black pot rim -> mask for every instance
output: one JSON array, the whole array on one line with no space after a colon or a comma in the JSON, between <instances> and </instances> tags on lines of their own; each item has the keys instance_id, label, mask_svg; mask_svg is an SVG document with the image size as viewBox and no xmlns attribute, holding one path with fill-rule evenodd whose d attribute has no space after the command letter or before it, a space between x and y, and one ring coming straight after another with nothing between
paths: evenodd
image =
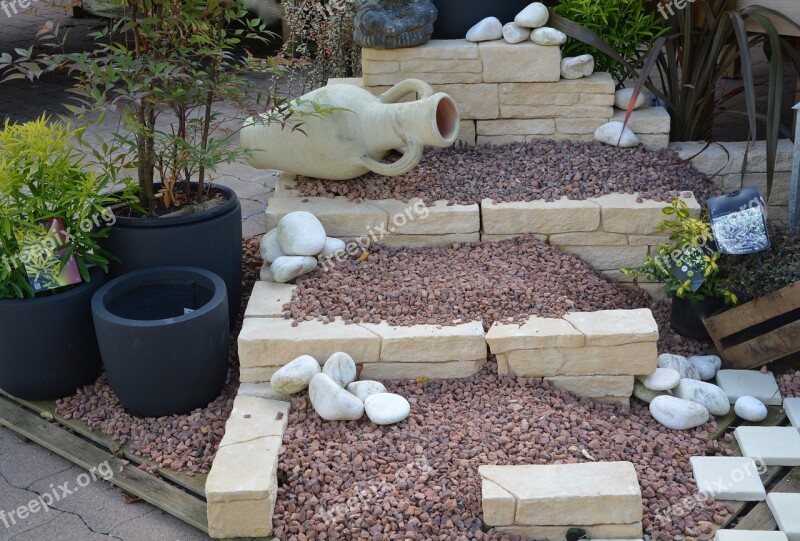
<instances>
[{"instance_id":1,"label":"black pot rim","mask_svg":"<svg viewBox=\"0 0 800 541\"><path fill-rule=\"evenodd\" d=\"M219 184L213 184L212 189L221 192L226 198L226 202L216 207L191 214L181 216L165 217L142 217L116 216L116 222L113 227L121 226L132 227L159 227L179 225L194 223L210 219L217 216L233 211L239 205L238 196L234 190L226 186ZM197 186L198 182L192 182L191 186ZM154 186L159 187L161 183L155 183Z\"/></svg>"},{"instance_id":2,"label":"black pot rim","mask_svg":"<svg viewBox=\"0 0 800 541\"><path fill-rule=\"evenodd\" d=\"M44 297L37 297L25 299L0 299L0 304L8 305L12 306L17 305L21 305L57 303L78 295L82 294L87 288L91 287L92 283L96 279L103 274L102 268L95 266L88 268L92 282L82 282L73 286L68 290L61 293L52 294Z\"/></svg>"},{"instance_id":3,"label":"black pot rim","mask_svg":"<svg viewBox=\"0 0 800 541\"><path fill-rule=\"evenodd\" d=\"M186 266L164 266L144 269L125 274L103 285L94 295L92 299L92 311L95 316L114 324L135 327L161 327L180 324L202 317L225 300L226 292L225 282L216 274L201 268ZM148 320L137 320L120 317L107 309L108 302L135 287L149 283L161 281L165 275L170 275L174 278L187 277L191 276L200 277L211 283L214 289L211 299L204 305L190 313L171 318Z\"/></svg>"}]
</instances>

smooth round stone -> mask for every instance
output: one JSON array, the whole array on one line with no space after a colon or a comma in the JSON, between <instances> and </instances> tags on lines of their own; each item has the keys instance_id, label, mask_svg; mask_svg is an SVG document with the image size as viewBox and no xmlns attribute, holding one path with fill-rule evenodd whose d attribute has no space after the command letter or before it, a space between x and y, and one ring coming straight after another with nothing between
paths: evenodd
<instances>
[{"instance_id":1,"label":"smooth round stone","mask_svg":"<svg viewBox=\"0 0 800 541\"><path fill-rule=\"evenodd\" d=\"M666 353L659 355L657 362L657 366L661 368L671 368L678 371L682 378L695 379L700 380L700 375L696 367L691 363L689 363L687 358L682 356Z\"/></svg>"},{"instance_id":2,"label":"smooth round stone","mask_svg":"<svg viewBox=\"0 0 800 541\"><path fill-rule=\"evenodd\" d=\"M293 360L277 370L273 375L270 381L273 388L282 394L289 395L299 392L307 388L311 380L315 375L320 373L320 367L318 361L312 357L307 355L303 355Z\"/></svg>"},{"instance_id":3,"label":"smooth round stone","mask_svg":"<svg viewBox=\"0 0 800 541\"><path fill-rule=\"evenodd\" d=\"M503 37L505 41L511 44L515 44L523 42L530 38L531 34L531 29L520 27L514 21L506 24L502 27Z\"/></svg>"},{"instance_id":4,"label":"smooth round stone","mask_svg":"<svg viewBox=\"0 0 800 541\"><path fill-rule=\"evenodd\" d=\"M368 397L364 403L365 410L370 420L374 423L380 425L391 425L405 420L410 415L410 404L405 398L399 395L391 393L378 393Z\"/></svg>"},{"instance_id":5,"label":"smooth round stone","mask_svg":"<svg viewBox=\"0 0 800 541\"><path fill-rule=\"evenodd\" d=\"M355 381L346 385L346 390L356 396L364 402L369 396L380 393L386 393L387 391L384 385L380 382L369 380L365 380L361 381Z\"/></svg>"},{"instance_id":6,"label":"smooth round stone","mask_svg":"<svg viewBox=\"0 0 800 541\"><path fill-rule=\"evenodd\" d=\"M495 17L487 17L479 22L469 29L466 35L466 40L472 42L478 42L496 40L503 38L503 24Z\"/></svg>"},{"instance_id":7,"label":"smooth round stone","mask_svg":"<svg viewBox=\"0 0 800 541\"><path fill-rule=\"evenodd\" d=\"M679 385L672 390L673 396L703 405L708 412L716 416L720 416L727 415L730 410L730 402L725 392L718 386L702 381L691 379L681 379Z\"/></svg>"},{"instance_id":8,"label":"smooth round stone","mask_svg":"<svg viewBox=\"0 0 800 541\"><path fill-rule=\"evenodd\" d=\"M541 27L533 30L531 34L531 39L536 43L543 46L558 46L567 42L567 36L562 31L548 27Z\"/></svg>"},{"instance_id":9,"label":"smooth round stone","mask_svg":"<svg viewBox=\"0 0 800 541\"><path fill-rule=\"evenodd\" d=\"M669 368L656 368L656 370L651 374L647 376L639 376L638 378L647 389L654 391L667 391L676 387L679 383L681 379L680 375L676 370Z\"/></svg>"},{"instance_id":10,"label":"smooth round stone","mask_svg":"<svg viewBox=\"0 0 800 541\"><path fill-rule=\"evenodd\" d=\"M635 379L634 383L633 396L649 404L655 397L670 394L668 391L654 391L647 389L641 381Z\"/></svg>"},{"instance_id":11,"label":"smooth round stone","mask_svg":"<svg viewBox=\"0 0 800 541\"><path fill-rule=\"evenodd\" d=\"M314 409L321 418L331 421L359 420L364 414L364 404L359 398L344 389L324 373L319 373L312 378L309 385L309 399Z\"/></svg>"},{"instance_id":12,"label":"smooth round stone","mask_svg":"<svg viewBox=\"0 0 800 541\"><path fill-rule=\"evenodd\" d=\"M319 257L326 259L330 258L334 256L338 253L344 253L346 247L346 243L342 240L337 238L327 237L325 244L322 250L319 254Z\"/></svg>"},{"instance_id":13,"label":"smooth round stone","mask_svg":"<svg viewBox=\"0 0 800 541\"><path fill-rule=\"evenodd\" d=\"M660 423L668 428L675 430L685 430L697 427L706 423L709 418L709 412L705 407L697 403L672 396L667 395L663 395L654 398L650 403L649 409L653 417Z\"/></svg>"},{"instance_id":14,"label":"smooth round stone","mask_svg":"<svg viewBox=\"0 0 800 541\"><path fill-rule=\"evenodd\" d=\"M259 279L262 281L275 282L274 278L272 274L270 264L264 263L260 270Z\"/></svg>"},{"instance_id":15,"label":"smooth round stone","mask_svg":"<svg viewBox=\"0 0 800 541\"><path fill-rule=\"evenodd\" d=\"M277 227L277 238L284 253L288 255L301 256L315 256L321 252L324 247L327 238L325 230L320 221L312 213L305 211L296 211L288 214L279 221Z\"/></svg>"},{"instance_id":16,"label":"smooth round stone","mask_svg":"<svg viewBox=\"0 0 800 541\"><path fill-rule=\"evenodd\" d=\"M742 396L737 399L734 406L734 410L737 416L747 421L756 422L762 421L767 417L768 413L767 407L759 400L751 396Z\"/></svg>"},{"instance_id":17,"label":"smooth round stone","mask_svg":"<svg viewBox=\"0 0 800 541\"><path fill-rule=\"evenodd\" d=\"M535 2L530 4L517 14L514 21L518 26L526 28L533 28L533 29L545 26L549 18L549 12L547 7L543 3Z\"/></svg>"},{"instance_id":18,"label":"smooth round stone","mask_svg":"<svg viewBox=\"0 0 800 541\"><path fill-rule=\"evenodd\" d=\"M615 92L615 105L618 109L627 110L629 104L633 94L634 88L624 88ZM640 92L635 102L634 109L638 109L645 105L646 101L646 95L644 92Z\"/></svg>"},{"instance_id":19,"label":"smooth round stone","mask_svg":"<svg viewBox=\"0 0 800 541\"><path fill-rule=\"evenodd\" d=\"M260 255L264 261L271 264L273 262L279 257L288 255L282 249L279 242L278 243L277 229L272 229L263 236L260 243Z\"/></svg>"},{"instance_id":20,"label":"smooth round stone","mask_svg":"<svg viewBox=\"0 0 800 541\"><path fill-rule=\"evenodd\" d=\"M594 71L595 62L593 56L589 54L585 54L577 57L571 57L563 58L561 62L561 74L562 78L571 80L578 79L590 76Z\"/></svg>"},{"instance_id":21,"label":"smooth round stone","mask_svg":"<svg viewBox=\"0 0 800 541\"><path fill-rule=\"evenodd\" d=\"M697 370L700 378L705 381L713 379L721 367L722 362L720 357L713 355L706 355L704 356L693 356L688 358L688 362L694 366Z\"/></svg>"},{"instance_id":22,"label":"smooth round stone","mask_svg":"<svg viewBox=\"0 0 800 541\"><path fill-rule=\"evenodd\" d=\"M351 356L343 352L336 352L330 356L323 366L322 372L327 375L342 388L344 388L356 379L356 365Z\"/></svg>"},{"instance_id":23,"label":"smooth round stone","mask_svg":"<svg viewBox=\"0 0 800 541\"><path fill-rule=\"evenodd\" d=\"M596 141L616 147L627 148L638 146L641 142L638 136L628 127L621 122L617 121L612 121L600 126L595 132L594 137Z\"/></svg>"},{"instance_id":24,"label":"smooth round stone","mask_svg":"<svg viewBox=\"0 0 800 541\"><path fill-rule=\"evenodd\" d=\"M317 259L309 256L283 256L276 259L271 265L270 270L272 275L273 281L280 283L286 283L304 274L314 271L317 267Z\"/></svg>"}]
</instances>

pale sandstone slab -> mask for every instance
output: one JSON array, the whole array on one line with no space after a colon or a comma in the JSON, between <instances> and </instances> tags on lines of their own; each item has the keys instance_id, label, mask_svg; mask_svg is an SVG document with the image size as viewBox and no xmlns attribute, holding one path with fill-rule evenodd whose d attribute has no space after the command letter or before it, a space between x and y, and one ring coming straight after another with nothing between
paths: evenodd
<instances>
[{"instance_id":1,"label":"pale sandstone slab","mask_svg":"<svg viewBox=\"0 0 800 541\"><path fill-rule=\"evenodd\" d=\"M675 151L681 160L690 160L692 165L699 171L710 176L722 174L727 174L727 167L729 158L723 146L717 142L707 146L704 142L674 142L669 144L669 149Z\"/></svg>"},{"instance_id":2,"label":"pale sandstone slab","mask_svg":"<svg viewBox=\"0 0 800 541\"><path fill-rule=\"evenodd\" d=\"M459 135L457 140L467 144L469 146L476 146L476 124L474 120L462 120L459 123Z\"/></svg>"},{"instance_id":3,"label":"pale sandstone slab","mask_svg":"<svg viewBox=\"0 0 800 541\"><path fill-rule=\"evenodd\" d=\"M350 77L344 78L329 78L327 82L327 86L339 84L347 84L360 87L363 87L363 77Z\"/></svg>"},{"instance_id":4,"label":"pale sandstone slab","mask_svg":"<svg viewBox=\"0 0 800 541\"><path fill-rule=\"evenodd\" d=\"M431 85L440 84L465 84L480 83L484 81L481 73L465 72L428 72L406 71L399 71L395 73L375 74L363 74L365 86L369 87L380 86L391 86L397 84L406 79L419 79Z\"/></svg>"},{"instance_id":5,"label":"pale sandstone slab","mask_svg":"<svg viewBox=\"0 0 800 541\"><path fill-rule=\"evenodd\" d=\"M254 317L283 317L283 306L291 301L296 286L288 284L281 284L273 282L257 281L254 285L251 296L245 311L245 318Z\"/></svg>"},{"instance_id":6,"label":"pale sandstone slab","mask_svg":"<svg viewBox=\"0 0 800 541\"><path fill-rule=\"evenodd\" d=\"M262 367L240 367L240 383L259 384L268 383L273 375L281 366L264 366Z\"/></svg>"},{"instance_id":7,"label":"pale sandstone slab","mask_svg":"<svg viewBox=\"0 0 800 541\"><path fill-rule=\"evenodd\" d=\"M234 400L233 408L225 426L225 433L219 445L220 448L250 441L263 437L274 436L282 437L287 426L290 407L289 402L248 396L238 394Z\"/></svg>"},{"instance_id":8,"label":"pale sandstone slab","mask_svg":"<svg viewBox=\"0 0 800 541\"><path fill-rule=\"evenodd\" d=\"M367 74L367 78L373 75L395 73L401 70L399 61L381 61L364 59L362 62L363 73ZM363 84L364 77L362 77L362 82Z\"/></svg>"},{"instance_id":9,"label":"pale sandstone slab","mask_svg":"<svg viewBox=\"0 0 800 541\"><path fill-rule=\"evenodd\" d=\"M511 351L560 347L569 348L579 348L586 344L584 335L564 319L546 318L532 316L523 324L495 322L490 328L486 335L486 340L493 354L507 353Z\"/></svg>"},{"instance_id":10,"label":"pale sandstone slab","mask_svg":"<svg viewBox=\"0 0 800 541\"><path fill-rule=\"evenodd\" d=\"M669 134L671 125L671 118L665 108L661 107L645 107L634 110L628 120L628 127L634 131L637 135L648 134ZM616 110L611 120L623 122L625 119L626 111Z\"/></svg>"},{"instance_id":11,"label":"pale sandstone slab","mask_svg":"<svg viewBox=\"0 0 800 541\"><path fill-rule=\"evenodd\" d=\"M448 246L455 244L475 243L480 242L480 233L476 232L472 233L465 233L434 235L389 235L378 240L378 243L387 245L388 246L414 248L419 247L442 246Z\"/></svg>"},{"instance_id":12,"label":"pale sandstone slab","mask_svg":"<svg viewBox=\"0 0 800 541\"><path fill-rule=\"evenodd\" d=\"M640 342L618 346L589 346L574 348L552 348L509 351L505 354L508 365L509 373L524 377L573 376L608 375L632 375L652 373L656 369L657 353L656 343L650 342Z\"/></svg>"},{"instance_id":13,"label":"pale sandstone slab","mask_svg":"<svg viewBox=\"0 0 800 541\"><path fill-rule=\"evenodd\" d=\"M382 380L397 380L425 378L430 379L443 379L471 377L478 373L485 364L485 361L453 361L440 363L394 363L384 362L364 364L359 379Z\"/></svg>"},{"instance_id":14,"label":"pale sandstone slab","mask_svg":"<svg viewBox=\"0 0 800 541\"><path fill-rule=\"evenodd\" d=\"M666 149L669 145L669 133L665 133L663 134L644 134L638 135L641 143L646 149L653 150Z\"/></svg>"},{"instance_id":15,"label":"pale sandstone slab","mask_svg":"<svg viewBox=\"0 0 800 541\"><path fill-rule=\"evenodd\" d=\"M659 337L658 326L650 309L617 310L607 310L591 312L574 312L568 313L562 318L571 324L586 337L586 346L611 346L641 342L656 342Z\"/></svg>"},{"instance_id":16,"label":"pale sandstone slab","mask_svg":"<svg viewBox=\"0 0 800 541\"><path fill-rule=\"evenodd\" d=\"M800 433L793 427L738 426L734 431L734 435L741 448L742 455L763 461L767 466L800 466Z\"/></svg>"},{"instance_id":17,"label":"pale sandstone slab","mask_svg":"<svg viewBox=\"0 0 800 541\"><path fill-rule=\"evenodd\" d=\"M602 218L602 227L604 231L642 235L648 235L662 233L659 229L661 224L667 217L663 214L662 210L668 203L644 199L640 203L638 194L618 194L609 194L593 199L601 208ZM681 199L686 203L691 214L696 217L701 213L699 204L690 192L682 192Z\"/></svg>"},{"instance_id":18,"label":"pale sandstone slab","mask_svg":"<svg viewBox=\"0 0 800 541\"><path fill-rule=\"evenodd\" d=\"M266 227L267 231L276 227L279 220L288 213L296 211L306 211L315 215L323 225L328 236L335 237L356 237L366 235L371 231L379 230L387 226L387 212L369 203L360 203L350 202L344 197L329 198L319 197L287 197L271 199L266 210Z\"/></svg>"},{"instance_id":19,"label":"pale sandstone slab","mask_svg":"<svg viewBox=\"0 0 800 541\"><path fill-rule=\"evenodd\" d=\"M767 531L745 530L718 530L715 534L714 541L789 541L785 533L778 531Z\"/></svg>"},{"instance_id":20,"label":"pale sandstone slab","mask_svg":"<svg viewBox=\"0 0 800 541\"><path fill-rule=\"evenodd\" d=\"M603 396L601 397L592 397L592 400L597 402L610 404L614 404L626 406L630 406L630 396Z\"/></svg>"},{"instance_id":21,"label":"pale sandstone slab","mask_svg":"<svg viewBox=\"0 0 800 541\"><path fill-rule=\"evenodd\" d=\"M800 494L794 493L782 493L774 492L768 495L767 500L768 506L776 521L780 530L785 534L790 541L800 541L800 514L797 512L800 507Z\"/></svg>"},{"instance_id":22,"label":"pale sandstone slab","mask_svg":"<svg viewBox=\"0 0 800 541\"><path fill-rule=\"evenodd\" d=\"M629 462L591 462L578 464L538 465L480 466L479 473L483 479L488 479L516 497L517 503L514 523L519 525L620 524L630 524L642 520L642 496L634 465Z\"/></svg>"},{"instance_id":23,"label":"pale sandstone slab","mask_svg":"<svg viewBox=\"0 0 800 541\"><path fill-rule=\"evenodd\" d=\"M634 381L634 376L602 376L556 376L543 378L551 383L557 388L571 392L578 395L593 398L624 397L630 397L633 391Z\"/></svg>"},{"instance_id":24,"label":"pale sandstone slab","mask_svg":"<svg viewBox=\"0 0 800 541\"><path fill-rule=\"evenodd\" d=\"M403 73L472 73L480 74L483 70L483 66L480 60L476 59L472 60L461 59L457 60L449 59L409 59L400 61L400 71Z\"/></svg>"},{"instance_id":25,"label":"pale sandstone slab","mask_svg":"<svg viewBox=\"0 0 800 541\"><path fill-rule=\"evenodd\" d=\"M415 59L421 59L434 60L443 58L452 59L479 59L478 45L463 39L455 39L453 40L431 40L420 46L408 48L390 49L378 49L366 48L362 49L362 58L369 60L396 61Z\"/></svg>"},{"instance_id":26,"label":"pale sandstone slab","mask_svg":"<svg viewBox=\"0 0 800 541\"><path fill-rule=\"evenodd\" d=\"M310 355L322 363L335 352L347 352L357 363L378 362L380 349L380 337L356 324L347 325L339 318L328 324L317 321L305 321L294 327L291 320L274 318L248 318L244 322L238 341L240 365L247 368L268 366L279 367L302 355Z\"/></svg>"},{"instance_id":27,"label":"pale sandstone slab","mask_svg":"<svg viewBox=\"0 0 800 541\"><path fill-rule=\"evenodd\" d=\"M497 135L491 136L477 135L476 139L476 143L478 146L489 145L502 145L519 142L527 142L539 138L553 138L555 134L538 136L531 135L510 134L506 135Z\"/></svg>"},{"instance_id":28,"label":"pale sandstone slab","mask_svg":"<svg viewBox=\"0 0 800 541\"><path fill-rule=\"evenodd\" d=\"M403 326L392 326L384 322L378 324L364 323L358 324L381 338L380 362L434 363L452 361L462 361L485 360L487 355L483 326L480 320L453 326L421 325Z\"/></svg>"},{"instance_id":29,"label":"pale sandstone slab","mask_svg":"<svg viewBox=\"0 0 800 541\"><path fill-rule=\"evenodd\" d=\"M525 202L507 202L495 203L490 199L482 200L481 205L484 233L489 234L537 233L544 234L586 231L596 231L600 223L600 206L591 201L562 199L552 202L540 200Z\"/></svg>"},{"instance_id":30,"label":"pale sandstone slab","mask_svg":"<svg viewBox=\"0 0 800 541\"><path fill-rule=\"evenodd\" d=\"M613 115L613 107L607 106L581 104L573 105L560 105L546 106L524 105L506 105L501 102L500 109L500 116L503 118L550 118L554 119L567 118L575 119L586 118L611 118Z\"/></svg>"},{"instance_id":31,"label":"pale sandstone slab","mask_svg":"<svg viewBox=\"0 0 800 541\"><path fill-rule=\"evenodd\" d=\"M408 202L392 199L369 201L388 214L388 230L391 234L406 235L434 235L464 233L474 233L480 231L480 208L478 204L466 205L449 205L446 200L436 201L432 206L425 206L421 199L413 199Z\"/></svg>"},{"instance_id":32,"label":"pale sandstone slab","mask_svg":"<svg viewBox=\"0 0 800 541\"><path fill-rule=\"evenodd\" d=\"M273 198L294 197L299 197L300 193L296 185L296 175L290 173L282 172L276 180Z\"/></svg>"},{"instance_id":33,"label":"pale sandstone slab","mask_svg":"<svg viewBox=\"0 0 800 541\"><path fill-rule=\"evenodd\" d=\"M628 524L610 525L603 524L599 525L541 526L504 526L497 529L510 534L526 536L530 539L546 539L550 541L567 541L567 534L570 529L577 528L585 530L590 539L599 540L603 539L612 540L629 540L641 539L643 531L641 522Z\"/></svg>"},{"instance_id":34,"label":"pale sandstone slab","mask_svg":"<svg viewBox=\"0 0 800 541\"><path fill-rule=\"evenodd\" d=\"M518 44L509 44L504 41L481 42L478 46L478 50L483 66L483 82L503 83L516 82L554 82L560 80L560 73L561 51L559 47L543 46L530 42L525 42Z\"/></svg>"},{"instance_id":35,"label":"pale sandstone slab","mask_svg":"<svg viewBox=\"0 0 800 541\"><path fill-rule=\"evenodd\" d=\"M661 235L628 235L627 237L629 245L636 246L658 246L663 243L669 243L670 241L669 236Z\"/></svg>"},{"instance_id":36,"label":"pale sandstone slab","mask_svg":"<svg viewBox=\"0 0 800 541\"><path fill-rule=\"evenodd\" d=\"M627 235L616 233L608 233L601 231L590 232L568 233L553 234L548 237L550 244L560 246L624 246L629 244Z\"/></svg>"},{"instance_id":37,"label":"pale sandstone slab","mask_svg":"<svg viewBox=\"0 0 800 541\"><path fill-rule=\"evenodd\" d=\"M253 500L273 499L277 486L278 457L282 442L282 436L268 436L241 443L237 443L220 448L215 457L206 482L205 492L208 502L231 502Z\"/></svg>"},{"instance_id":38,"label":"pale sandstone slab","mask_svg":"<svg viewBox=\"0 0 800 541\"><path fill-rule=\"evenodd\" d=\"M530 236L538 240L543 241L547 241L549 236L542 234L516 233L508 233L506 234L481 234L481 242L496 242L513 238Z\"/></svg>"},{"instance_id":39,"label":"pale sandstone slab","mask_svg":"<svg viewBox=\"0 0 800 541\"><path fill-rule=\"evenodd\" d=\"M555 119L557 131L564 134L589 134L593 135L598 128L609 121L609 117L600 117L596 118L559 118Z\"/></svg>"},{"instance_id":40,"label":"pale sandstone slab","mask_svg":"<svg viewBox=\"0 0 800 541\"><path fill-rule=\"evenodd\" d=\"M482 505L483 519L486 524L492 526L499 526L513 524L515 515L515 508L516 502L514 496L496 484L486 479L482 479L481 489L482 491Z\"/></svg>"},{"instance_id":41,"label":"pale sandstone slab","mask_svg":"<svg viewBox=\"0 0 800 541\"><path fill-rule=\"evenodd\" d=\"M455 102L461 119L491 119L499 117L499 88L497 84L453 84L433 85L434 91L447 93Z\"/></svg>"},{"instance_id":42,"label":"pale sandstone slab","mask_svg":"<svg viewBox=\"0 0 800 541\"><path fill-rule=\"evenodd\" d=\"M278 400L288 402L292 398L273 389L271 383L267 382L262 383L241 383L237 392L237 396L245 396L273 400Z\"/></svg>"},{"instance_id":43,"label":"pale sandstone slab","mask_svg":"<svg viewBox=\"0 0 800 541\"><path fill-rule=\"evenodd\" d=\"M551 119L501 119L499 120L479 120L476 124L476 131L479 136L496 136L519 135L545 135L555 133L555 121Z\"/></svg>"},{"instance_id":44,"label":"pale sandstone slab","mask_svg":"<svg viewBox=\"0 0 800 541\"><path fill-rule=\"evenodd\" d=\"M592 75L585 78L574 80L561 79L556 82L547 82L525 83L506 82L501 84L501 101L505 95L516 94L553 94L557 93L606 94L614 96L615 88L614 81L609 72L596 72Z\"/></svg>"},{"instance_id":45,"label":"pale sandstone slab","mask_svg":"<svg viewBox=\"0 0 800 541\"><path fill-rule=\"evenodd\" d=\"M574 93L533 93L529 94L521 93L505 93L500 96L499 102L505 105L551 106L556 105L576 105L580 102L582 94Z\"/></svg>"},{"instance_id":46,"label":"pale sandstone slab","mask_svg":"<svg viewBox=\"0 0 800 541\"><path fill-rule=\"evenodd\" d=\"M613 106L614 104L615 98L614 94L610 94L604 93L600 94L590 93L584 93L580 95L580 103L584 104L597 105Z\"/></svg>"},{"instance_id":47,"label":"pale sandstone slab","mask_svg":"<svg viewBox=\"0 0 800 541\"><path fill-rule=\"evenodd\" d=\"M275 496L254 500L243 500L228 502L209 502L207 506L207 516L209 528L209 536L217 539L266 537L270 536L273 530L272 522L277 492L276 488Z\"/></svg>"},{"instance_id":48,"label":"pale sandstone slab","mask_svg":"<svg viewBox=\"0 0 800 541\"><path fill-rule=\"evenodd\" d=\"M601 270L609 270L618 269L622 267L636 267L643 263L648 253L648 246L570 246L558 245L562 251L576 255L590 264L596 269Z\"/></svg>"}]
</instances>

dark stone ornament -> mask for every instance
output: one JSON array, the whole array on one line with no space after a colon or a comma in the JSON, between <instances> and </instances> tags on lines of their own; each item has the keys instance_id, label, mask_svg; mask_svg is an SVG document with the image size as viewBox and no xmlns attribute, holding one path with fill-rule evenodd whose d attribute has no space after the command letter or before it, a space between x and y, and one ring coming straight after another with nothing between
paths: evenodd
<instances>
[{"instance_id":1,"label":"dark stone ornament","mask_svg":"<svg viewBox=\"0 0 800 541\"><path fill-rule=\"evenodd\" d=\"M370 48L387 49L414 47L423 44L429 40L433 32L433 24L436 20L438 12L431 0L356 0L357 11L354 21L354 41L362 47Z\"/></svg>"}]
</instances>

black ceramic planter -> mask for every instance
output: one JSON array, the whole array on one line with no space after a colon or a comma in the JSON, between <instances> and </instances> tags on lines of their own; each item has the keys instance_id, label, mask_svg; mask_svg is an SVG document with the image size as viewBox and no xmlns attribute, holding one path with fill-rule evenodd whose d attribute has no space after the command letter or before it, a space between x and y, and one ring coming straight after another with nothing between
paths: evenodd
<instances>
[{"instance_id":1,"label":"black ceramic planter","mask_svg":"<svg viewBox=\"0 0 800 541\"><path fill-rule=\"evenodd\" d=\"M118 258L120 262L111 262L109 277L114 278L130 272L147 268L176 265L198 267L209 271L221 277L227 286L228 306L232 325L239 311L241 298L242 237L241 206L235 192L225 186L215 185L215 189L224 194L226 201L222 206L185 216L162 218L142 218L118 217L103 245L105 249Z\"/></svg>"},{"instance_id":2,"label":"black ceramic planter","mask_svg":"<svg viewBox=\"0 0 800 541\"><path fill-rule=\"evenodd\" d=\"M725 306L724 299L718 298L709 298L694 302L673 296L671 304L671 317L670 321L672 329L682 336L699 340L709 341L710 337L704 325L704 320Z\"/></svg>"},{"instance_id":3,"label":"black ceramic planter","mask_svg":"<svg viewBox=\"0 0 800 541\"><path fill-rule=\"evenodd\" d=\"M50 400L64 397L73 393L80 387L94 381L100 373L101 363L91 317L91 301L93 294L105 283L105 275L98 267L90 270L91 282L81 284L61 293L39 298L14 300L0 300L0 388L13 395L28 400Z\"/></svg>"},{"instance_id":4,"label":"black ceramic planter","mask_svg":"<svg viewBox=\"0 0 800 541\"><path fill-rule=\"evenodd\" d=\"M113 280L98 290L92 301L92 313L103 363L111 386L125 408L137 416L150 417L187 413L198 407L204 407L219 394L227 374L229 330L227 297L225 285L221 278L206 270L188 267L159 267L129 273Z\"/></svg>"},{"instance_id":5,"label":"black ceramic planter","mask_svg":"<svg viewBox=\"0 0 800 541\"><path fill-rule=\"evenodd\" d=\"M492 16L496 17L504 24L513 21L515 16L531 2L530 0L505 0L493 2L482 0L433 0L438 10L438 16L434 26L433 39L463 39L469 29L482 19ZM545 1L544 3L549 6L555 5L555 1Z\"/></svg>"}]
</instances>

